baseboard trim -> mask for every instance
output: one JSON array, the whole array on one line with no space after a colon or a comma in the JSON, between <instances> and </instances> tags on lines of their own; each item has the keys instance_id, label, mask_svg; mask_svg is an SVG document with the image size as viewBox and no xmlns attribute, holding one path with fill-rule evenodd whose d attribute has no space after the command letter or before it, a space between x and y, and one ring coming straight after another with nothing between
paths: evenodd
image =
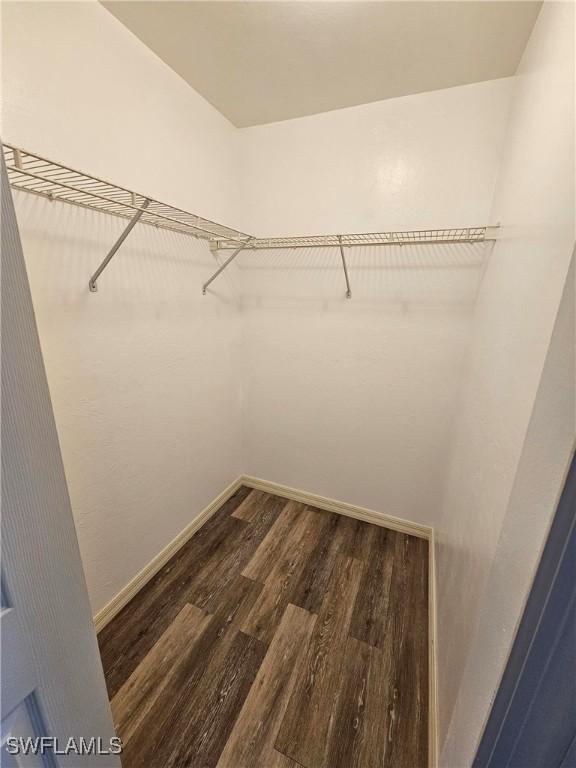
<instances>
[{"instance_id":1,"label":"baseboard trim","mask_svg":"<svg viewBox=\"0 0 576 768\"><path fill-rule=\"evenodd\" d=\"M438 704L437 673L437 627L436 580L435 553L435 538L433 528L429 544L429 637L428 641L429 651L429 768L437 768L439 759L438 750Z\"/></svg>"},{"instance_id":2,"label":"baseboard trim","mask_svg":"<svg viewBox=\"0 0 576 768\"><path fill-rule=\"evenodd\" d=\"M239 488L244 483L241 475L212 501L165 547L108 603L94 616L94 622L97 633L101 631L144 586L170 559Z\"/></svg>"},{"instance_id":3,"label":"baseboard trim","mask_svg":"<svg viewBox=\"0 0 576 768\"><path fill-rule=\"evenodd\" d=\"M269 481L246 475L242 475L241 480L243 485L316 507L322 509L358 519L404 533L431 540L433 528L345 502L338 501L305 491L300 490Z\"/></svg>"},{"instance_id":4,"label":"baseboard trim","mask_svg":"<svg viewBox=\"0 0 576 768\"><path fill-rule=\"evenodd\" d=\"M434 583L432 572L434 559L433 536L432 528L419 524L345 502L338 501L277 483L246 475L241 475L210 503L116 595L93 617L97 633L102 630L138 592L169 560L241 485L260 490L336 513L341 514L429 540L431 544L430 549L430 578L431 590ZM434 613L435 599L432 603L433 592L431 591L430 616ZM435 636L431 635L431 646L435 644Z\"/></svg>"}]
</instances>

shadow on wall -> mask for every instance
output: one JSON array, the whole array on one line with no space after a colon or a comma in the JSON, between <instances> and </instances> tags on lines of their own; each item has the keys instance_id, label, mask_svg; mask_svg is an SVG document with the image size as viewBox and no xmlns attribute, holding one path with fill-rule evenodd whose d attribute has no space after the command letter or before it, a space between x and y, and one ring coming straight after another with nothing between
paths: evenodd
<instances>
[{"instance_id":1,"label":"shadow on wall","mask_svg":"<svg viewBox=\"0 0 576 768\"><path fill-rule=\"evenodd\" d=\"M434 245L387 247L370 246L346 250L353 299L345 299L345 281L338 249L269 250L240 256L238 273L242 282L243 334L242 363L245 472L428 525L437 511L447 451L449 427L454 415L466 347L487 245Z\"/></svg>"},{"instance_id":2,"label":"shadow on wall","mask_svg":"<svg viewBox=\"0 0 576 768\"><path fill-rule=\"evenodd\" d=\"M345 249L353 299L346 303L345 311L354 312L377 309L397 313L410 311L439 312L470 312L473 308L489 244L434 244L386 247L370 246ZM345 301L345 281L339 249L325 248L277 249L247 252L239 257L238 263L242 284L243 305L247 308L287 308L292 304L296 308L335 310Z\"/></svg>"},{"instance_id":3,"label":"shadow on wall","mask_svg":"<svg viewBox=\"0 0 576 768\"><path fill-rule=\"evenodd\" d=\"M414 312L470 312L474 305L485 258L492 244L436 244L384 247L370 246L345 249L353 296L352 302L346 302L346 312L373 309L395 313ZM236 299L230 289L233 284L240 288L244 307L287 307L331 310L341 306L345 295L345 283L339 249L325 247L245 251L213 284L203 301L214 309ZM108 267L99 282L106 298L99 296L97 300L120 302L124 308L133 302L178 305L201 293L202 284L216 269L217 263L204 242L176 233L143 225L136 227ZM19 219L38 260L44 261L42 289L50 289L58 272L57 303L84 301L88 279L125 227L126 220L23 194L16 194ZM228 254L224 251L219 258L220 263Z\"/></svg>"},{"instance_id":4,"label":"shadow on wall","mask_svg":"<svg viewBox=\"0 0 576 768\"><path fill-rule=\"evenodd\" d=\"M125 228L127 220L21 192L14 192L20 228L25 239L26 254L33 254L35 285L42 293L43 302L56 301L59 306L65 303L87 303L91 306L97 302L117 305L116 309L123 310L130 306L161 305L170 304L174 310L183 305L202 300L202 284L214 271L217 264L206 242L186 235L146 225L137 225L115 255L98 281L99 289L98 296L88 293L88 280ZM237 300L231 289L233 272L229 271L214 288L212 305L201 304L206 310L217 311L228 303L235 304Z\"/></svg>"},{"instance_id":5,"label":"shadow on wall","mask_svg":"<svg viewBox=\"0 0 576 768\"><path fill-rule=\"evenodd\" d=\"M213 273L216 263L206 243L185 235L138 224L99 279L97 293L89 292L88 280L126 225L126 220L16 192L17 215L64 464L93 611L97 612L176 535L191 521L190 517L216 497L241 471L240 340L238 301L232 288L234 273L222 276L213 294L202 296L202 283Z\"/></svg>"}]
</instances>

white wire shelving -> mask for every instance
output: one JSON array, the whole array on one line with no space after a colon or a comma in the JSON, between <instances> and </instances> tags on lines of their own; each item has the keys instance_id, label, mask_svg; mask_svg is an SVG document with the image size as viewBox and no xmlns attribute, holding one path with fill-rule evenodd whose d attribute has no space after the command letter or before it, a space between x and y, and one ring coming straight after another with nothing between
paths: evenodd
<instances>
[{"instance_id":1,"label":"white wire shelving","mask_svg":"<svg viewBox=\"0 0 576 768\"><path fill-rule=\"evenodd\" d=\"M388 246L427 244L472 243L484 242L495 240L497 227L483 226L477 227L433 229L406 231L392 231L373 233L340 234L269 238L255 238L244 247L248 249L283 249L325 247L354 247L375 245ZM218 243L218 248L223 250L237 247L232 243L227 243L223 241Z\"/></svg>"},{"instance_id":2,"label":"white wire shelving","mask_svg":"<svg viewBox=\"0 0 576 768\"><path fill-rule=\"evenodd\" d=\"M151 197L133 192L114 184L8 144L3 144L4 156L10 183L13 188L41 196L128 219L132 219L138 211L142 211L139 222L213 241L238 243L251 239L247 234L155 200ZM142 203L149 201L145 210Z\"/></svg>"},{"instance_id":3,"label":"white wire shelving","mask_svg":"<svg viewBox=\"0 0 576 768\"><path fill-rule=\"evenodd\" d=\"M89 281L90 291L96 291L98 278L120 247L137 222L185 234L208 241L213 252L233 251L203 287L203 294L216 277L244 250L319 248L333 247L339 249L346 283L346 297L352 297L344 249L362 246L395 246L429 244L455 244L488 242L496 239L497 226L488 226L380 232L376 233L336 234L290 237L258 238L127 189L9 144L3 144L3 152L10 184L14 189L130 220L126 228Z\"/></svg>"}]
</instances>

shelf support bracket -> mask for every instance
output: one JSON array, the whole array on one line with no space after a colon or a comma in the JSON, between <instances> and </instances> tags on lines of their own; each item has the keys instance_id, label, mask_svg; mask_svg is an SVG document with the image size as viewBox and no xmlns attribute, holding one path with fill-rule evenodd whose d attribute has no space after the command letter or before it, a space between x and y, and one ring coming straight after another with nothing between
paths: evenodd
<instances>
[{"instance_id":1,"label":"shelf support bracket","mask_svg":"<svg viewBox=\"0 0 576 768\"><path fill-rule=\"evenodd\" d=\"M90 279L88 284L90 292L98 292L97 280L112 259L141 217L150 203L150 199L145 199L143 203L120 236Z\"/></svg>"},{"instance_id":2,"label":"shelf support bracket","mask_svg":"<svg viewBox=\"0 0 576 768\"><path fill-rule=\"evenodd\" d=\"M217 270L210 278L207 282L202 285L202 290L204 296L208 287L228 266L240 253L252 243L252 238L242 243L232 254Z\"/></svg>"},{"instance_id":3,"label":"shelf support bracket","mask_svg":"<svg viewBox=\"0 0 576 768\"><path fill-rule=\"evenodd\" d=\"M348 271L342 241L341 235L339 235L338 238L339 245L342 262L343 268L346 284L347 289L345 294L347 299L351 299L352 297Z\"/></svg>"}]
</instances>

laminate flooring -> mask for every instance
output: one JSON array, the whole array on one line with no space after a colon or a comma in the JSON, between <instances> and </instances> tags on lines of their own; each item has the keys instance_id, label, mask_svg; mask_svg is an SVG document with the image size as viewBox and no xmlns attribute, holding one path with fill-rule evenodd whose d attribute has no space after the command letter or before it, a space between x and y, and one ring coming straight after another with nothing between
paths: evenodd
<instances>
[{"instance_id":1,"label":"laminate flooring","mask_svg":"<svg viewBox=\"0 0 576 768\"><path fill-rule=\"evenodd\" d=\"M116 729L123 742L122 765L126 768L427 768L428 758L428 541L242 486L99 634L99 643Z\"/></svg>"}]
</instances>

